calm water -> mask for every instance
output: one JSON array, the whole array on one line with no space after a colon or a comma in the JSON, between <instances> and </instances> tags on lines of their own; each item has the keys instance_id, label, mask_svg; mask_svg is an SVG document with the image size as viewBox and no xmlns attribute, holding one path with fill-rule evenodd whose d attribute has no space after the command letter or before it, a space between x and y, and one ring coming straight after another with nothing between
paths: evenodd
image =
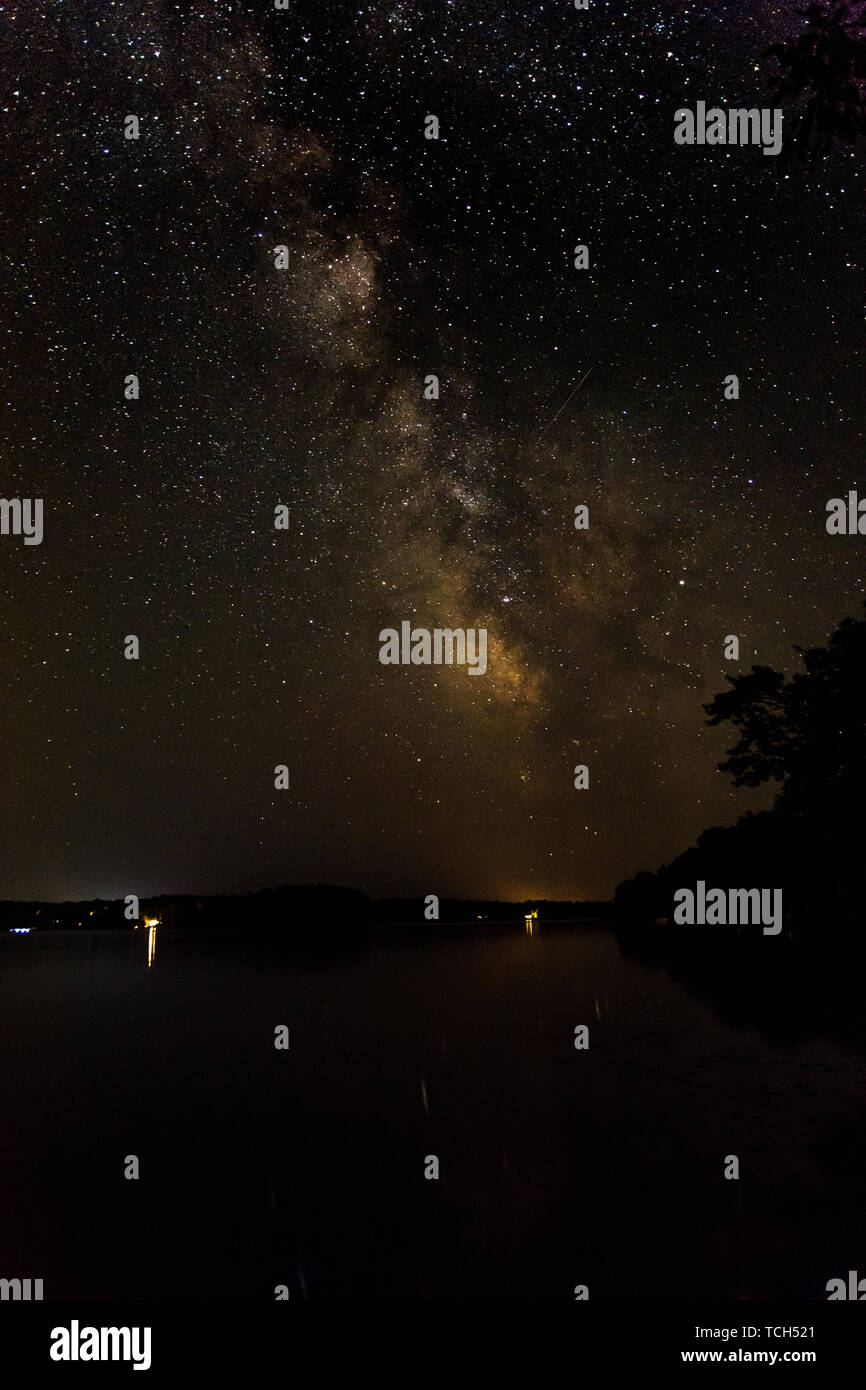
<instances>
[{"instance_id":1,"label":"calm water","mask_svg":"<svg viewBox=\"0 0 866 1390\"><path fill-rule=\"evenodd\" d=\"M5 937L0 943L0 1115L0 1276L43 1277L46 1297L271 1298L278 1282L295 1298L571 1298L575 1284L588 1284L591 1298L824 1298L827 1279L866 1266L865 1170L844 1145L866 1115L866 1070L861 1057L827 1041L775 1047L750 1029L732 1029L665 974L625 959L610 933L586 928L548 934L379 940L328 960L280 956L234 937L159 931L150 967L145 932ZM280 1023L290 1027L290 1051L275 1052L272 1031ZM723 1181L723 1158L740 1155L741 1181ZM574 1027L590 1025L590 1051L574 1050ZM440 1182L424 1181L424 1158L439 1156ZM122 1177L128 1153L141 1160L139 1182Z\"/></svg>"}]
</instances>

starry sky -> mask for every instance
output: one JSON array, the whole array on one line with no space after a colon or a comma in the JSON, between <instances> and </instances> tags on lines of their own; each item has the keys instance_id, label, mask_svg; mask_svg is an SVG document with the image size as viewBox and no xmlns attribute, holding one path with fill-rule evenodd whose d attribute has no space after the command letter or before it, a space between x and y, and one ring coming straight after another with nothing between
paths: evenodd
<instances>
[{"instance_id":1,"label":"starry sky","mask_svg":"<svg viewBox=\"0 0 866 1390\"><path fill-rule=\"evenodd\" d=\"M290 882L338 882L385 894L592 898L684 851L701 830L769 804L771 793L733 790L718 769L732 731L707 728L701 704L754 662L793 670L792 643L818 644L863 602L862 540L825 534L826 500L866 486L864 467L864 154L840 149L822 162L783 165L755 148L676 147L673 112L682 105L769 106L767 46L800 30L795 4L744 3L496 4L489 0L293 0L292 5L28 0L1 6L0 75L3 232L0 496L44 498L43 544L0 535L0 898L81 898L164 892L239 892ZM380 664L378 632L405 620L421 627L488 628L488 670ZM739 666L722 657L727 634L740 636ZM722 398L727 374L739 375L740 400ZM576 763L589 766L590 789L574 790ZM123 659L126 635L139 636L140 660ZM574 530L575 505L589 506L589 530ZM573 268L576 244L589 246L590 269ZM128 373L140 376L140 399L123 398ZM440 399L423 398L427 374L439 375ZM126 115L139 116L140 139L123 138ZM289 767L289 790L274 789L275 765ZM274 269L274 246L289 247L289 269ZM290 508L288 531L273 528L278 504ZM428 114L440 120L440 140L423 138Z\"/></svg>"}]
</instances>

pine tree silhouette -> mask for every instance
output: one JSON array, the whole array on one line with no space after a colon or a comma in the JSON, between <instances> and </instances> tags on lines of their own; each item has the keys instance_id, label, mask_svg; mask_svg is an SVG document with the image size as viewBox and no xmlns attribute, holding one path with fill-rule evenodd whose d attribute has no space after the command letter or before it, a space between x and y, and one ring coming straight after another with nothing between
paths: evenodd
<instances>
[{"instance_id":1,"label":"pine tree silhouette","mask_svg":"<svg viewBox=\"0 0 866 1390\"><path fill-rule=\"evenodd\" d=\"M781 75L768 80L774 101L799 103L806 98L795 124L795 137L785 151L789 156L793 148L803 160L816 155L825 157L836 142L853 146L866 136L866 9L859 5L855 15L850 4L841 4L830 9L818 2L795 12L807 20L806 32L787 42L773 45L763 52L762 57L776 57L782 70Z\"/></svg>"}]
</instances>

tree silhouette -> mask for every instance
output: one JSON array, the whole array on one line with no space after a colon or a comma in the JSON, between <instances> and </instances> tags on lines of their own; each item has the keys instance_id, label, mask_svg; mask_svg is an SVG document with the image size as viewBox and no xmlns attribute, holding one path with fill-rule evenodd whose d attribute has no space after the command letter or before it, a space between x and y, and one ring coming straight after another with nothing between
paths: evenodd
<instances>
[{"instance_id":1,"label":"tree silhouette","mask_svg":"<svg viewBox=\"0 0 866 1390\"><path fill-rule=\"evenodd\" d=\"M833 632L826 647L807 649L795 646L805 669L789 679L767 667L755 666L750 673L727 678L731 687L704 706L710 726L730 721L741 737L719 769L731 773L735 786L757 786L772 780L782 784L774 809L837 823L850 821L850 813L862 798L866 768L866 619L845 618Z\"/></svg>"},{"instance_id":2,"label":"tree silhouette","mask_svg":"<svg viewBox=\"0 0 866 1390\"><path fill-rule=\"evenodd\" d=\"M866 11L859 5L856 16L847 2L829 9L822 4L814 3L795 12L807 20L807 30L795 39L771 46L761 56L777 58L782 70L780 77L768 79L773 99L783 102L808 97L797 121L794 145L802 160L813 154L827 155L835 140L851 146L866 135L866 101L863 94L866 77Z\"/></svg>"}]
</instances>

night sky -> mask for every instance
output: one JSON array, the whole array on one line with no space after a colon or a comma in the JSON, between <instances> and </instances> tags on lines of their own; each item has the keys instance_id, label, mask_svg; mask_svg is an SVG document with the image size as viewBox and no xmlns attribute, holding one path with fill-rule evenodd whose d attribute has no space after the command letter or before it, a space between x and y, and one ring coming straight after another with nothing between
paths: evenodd
<instances>
[{"instance_id":1,"label":"night sky","mask_svg":"<svg viewBox=\"0 0 866 1390\"><path fill-rule=\"evenodd\" d=\"M673 112L682 105L771 106L762 49L800 30L795 3L534 4L467 0L297 0L284 12L267 3L25 2L2 6L0 37L2 200L2 497L44 498L43 544L0 535L0 898L84 898L167 892L239 892L290 882L340 882L377 894L606 898L622 878L672 859L703 829L768 805L773 792L735 791L717 767L733 733L706 727L702 704L754 662L794 670L793 644L816 645L863 603L862 539L826 535L826 501L866 485L864 458L864 161L855 150L787 168L757 148L677 147ZM412 625L489 629L488 669L381 665L379 630ZM740 664L723 659L725 635L740 636ZM590 790L574 790L574 764L589 765ZM123 399L127 374L140 376L140 400ZM739 375L740 400L722 398L727 374ZM576 244L589 246L590 270L573 268ZM290 790L274 790L276 764L290 768ZM123 658L128 633L141 639L140 660ZM589 506L589 530L574 530L575 505ZM439 375L440 399L423 398L427 374ZM290 507L289 530L273 529L277 505ZM124 139L126 115L139 116L140 139ZM439 118L440 140L423 138L428 114ZM274 269L274 247L285 244L290 267Z\"/></svg>"}]
</instances>

